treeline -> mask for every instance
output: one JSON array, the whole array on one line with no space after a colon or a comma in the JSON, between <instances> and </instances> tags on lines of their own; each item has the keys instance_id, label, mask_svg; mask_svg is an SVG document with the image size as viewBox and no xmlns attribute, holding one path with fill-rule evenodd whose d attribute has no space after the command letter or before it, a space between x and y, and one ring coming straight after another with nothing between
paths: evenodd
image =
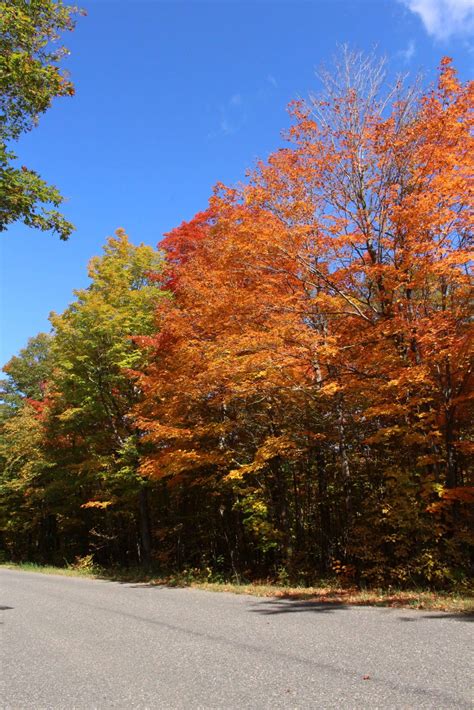
<instances>
[{"instance_id":1,"label":"treeline","mask_svg":"<svg viewBox=\"0 0 474 710\"><path fill-rule=\"evenodd\" d=\"M159 247L133 246L121 230L90 265L90 284L61 315L51 315L52 334L40 334L6 365L1 437L3 544L8 558L62 564L90 554L102 565L154 564L165 571L195 568L241 579L269 577L309 583L322 576L337 575L342 581L381 584L450 586L467 578L471 564L474 490L469 475L472 430L470 262L472 255L472 84L460 84L449 59L442 62L437 86L422 94L399 83L385 91L379 64L347 52L337 73L325 75L325 97L292 103L293 122L286 147L255 167L246 184L236 189L218 185L206 210L166 235Z\"/></svg>"}]
</instances>

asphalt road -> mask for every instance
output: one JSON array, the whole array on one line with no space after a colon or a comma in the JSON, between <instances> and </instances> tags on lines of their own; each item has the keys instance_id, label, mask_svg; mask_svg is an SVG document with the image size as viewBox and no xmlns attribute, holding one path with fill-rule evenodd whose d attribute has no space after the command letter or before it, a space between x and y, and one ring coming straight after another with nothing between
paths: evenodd
<instances>
[{"instance_id":1,"label":"asphalt road","mask_svg":"<svg viewBox=\"0 0 474 710\"><path fill-rule=\"evenodd\" d=\"M2 661L2 710L26 708L84 709L95 708L360 708L366 710L378 708L472 708L471 637L472 627L467 619L440 613L358 607L333 606L200 591L118 583L0 570L0 590Z\"/></svg>"}]
</instances>

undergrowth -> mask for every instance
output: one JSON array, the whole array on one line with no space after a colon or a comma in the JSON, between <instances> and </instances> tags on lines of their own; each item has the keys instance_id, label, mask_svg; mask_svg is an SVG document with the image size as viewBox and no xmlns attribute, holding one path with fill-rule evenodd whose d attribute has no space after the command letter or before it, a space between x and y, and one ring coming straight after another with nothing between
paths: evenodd
<instances>
[{"instance_id":1,"label":"undergrowth","mask_svg":"<svg viewBox=\"0 0 474 710\"><path fill-rule=\"evenodd\" d=\"M57 567L27 562L19 563L2 563L0 566L4 568L49 574L153 585L184 588L189 587L210 591L252 595L262 597L314 601L324 604L381 606L386 607L423 609L468 614L474 614L474 590L465 587L452 591L443 591L423 589L371 588L344 587L336 580L322 580L314 586L294 586L287 584L279 584L266 580L249 582L225 580L220 574L217 579L208 568L201 570L194 568L171 574L165 574L152 568L116 568L104 569L94 563L92 555L81 558L77 558L74 563L61 567Z\"/></svg>"}]
</instances>

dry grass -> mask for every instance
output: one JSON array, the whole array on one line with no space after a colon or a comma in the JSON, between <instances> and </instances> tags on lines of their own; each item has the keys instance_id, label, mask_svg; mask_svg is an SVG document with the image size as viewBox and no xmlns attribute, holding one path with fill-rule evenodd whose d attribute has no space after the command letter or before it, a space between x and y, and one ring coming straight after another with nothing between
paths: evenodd
<instances>
[{"instance_id":1,"label":"dry grass","mask_svg":"<svg viewBox=\"0 0 474 710\"><path fill-rule=\"evenodd\" d=\"M329 604L348 605L380 606L398 608L410 608L443 611L454 613L474 613L474 595L464 592L444 592L420 590L394 590L390 589L364 590L353 588L340 588L328 586L318 587L283 587L265 584L246 584L242 585L202 582L189 585L215 592L230 592L240 594L250 594L256 596L295 600L303 600Z\"/></svg>"},{"instance_id":2,"label":"dry grass","mask_svg":"<svg viewBox=\"0 0 474 710\"><path fill-rule=\"evenodd\" d=\"M30 563L15 564L5 563L2 567L19 570L66 576L76 576L116 581L141 583L158 586L189 587L215 592L222 592L292 600L311 601L323 604L377 606L397 608L407 608L440 611L463 614L474 614L474 592L465 590L445 592L419 589L413 590L344 588L329 584L312 587L295 587L264 583L239 584L191 579L182 575L160 576L137 569L127 570L104 570L94 567L88 568L43 566Z\"/></svg>"}]
</instances>

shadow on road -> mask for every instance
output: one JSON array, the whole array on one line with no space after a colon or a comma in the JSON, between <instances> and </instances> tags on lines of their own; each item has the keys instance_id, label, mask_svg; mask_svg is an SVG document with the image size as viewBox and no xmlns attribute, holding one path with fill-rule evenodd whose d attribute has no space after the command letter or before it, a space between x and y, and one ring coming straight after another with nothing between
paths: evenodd
<instances>
[{"instance_id":1,"label":"shadow on road","mask_svg":"<svg viewBox=\"0 0 474 710\"><path fill-rule=\"evenodd\" d=\"M334 602L321 602L284 599L271 599L258 603L250 611L263 615L275 615L293 613L329 613L337 611L359 608L370 608L359 605L353 605ZM417 622L427 620L452 620L470 622L474 621L474 614L470 613L428 613L421 610L416 610L416 615L410 616L399 616L398 620L404 622ZM393 612L399 612L403 610L399 609L393 608L389 610ZM369 606L373 609L378 608L383 608L387 609L387 607L381 607Z\"/></svg>"},{"instance_id":2,"label":"shadow on road","mask_svg":"<svg viewBox=\"0 0 474 710\"><path fill-rule=\"evenodd\" d=\"M327 603L306 601L283 599L273 599L259 603L250 611L264 615L271 615L308 612L327 613L349 609L348 605L337 603Z\"/></svg>"},{"instance_id":3,"label":"shadow on road","mask_svg":"<svg viewBox=\"0 0 474 710\"><path fill-rule=\"evenodd\" d=\"M399 620L403 622L417 622L427 620L438 620L453 619L457 621L472 622L474 621L474 614L470 613L463 613L461 612L456 614L439 612L441 613L435 614L420 613L419 615L412 617L399 617Z\"/></svg>"}]
</instances>

